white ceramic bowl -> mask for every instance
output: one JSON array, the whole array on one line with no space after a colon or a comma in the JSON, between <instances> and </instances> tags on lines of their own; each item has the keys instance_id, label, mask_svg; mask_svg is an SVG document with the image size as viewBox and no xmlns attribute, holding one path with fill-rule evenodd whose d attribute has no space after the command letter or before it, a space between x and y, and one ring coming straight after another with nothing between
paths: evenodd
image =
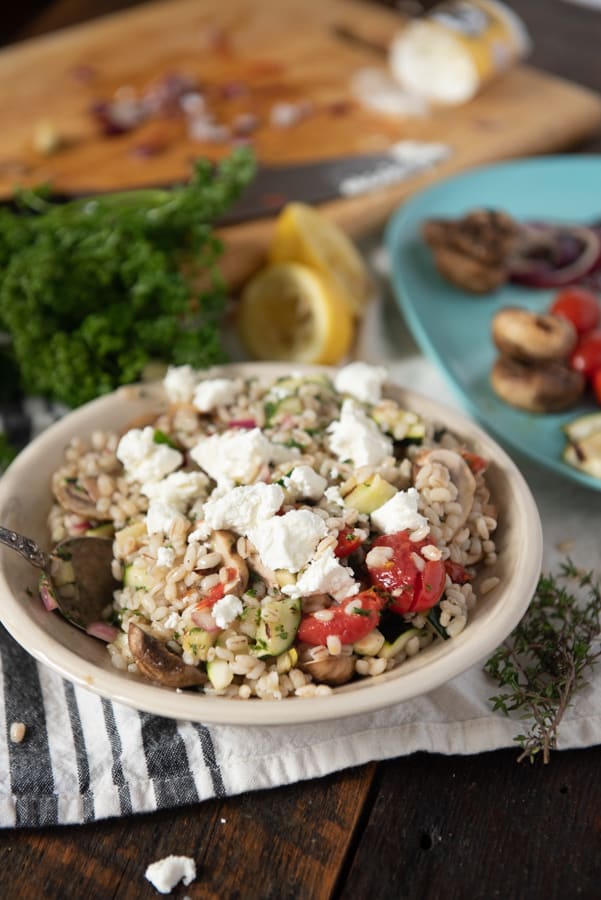
<instances>
[{"instance_id":1,"label":"white ceramic bowl","mask_svg":"<svg viewBox=\"0 0 601 900\"><path fill-rule=\"evenodd\" d=\"M332 696L307 699L289 698L279 701L243 701L169 690L113 668L104 644L69 625L59 614L46 612L36 595L37 572L12 550L0 547L0 619L15 639L32 655L68 679L103 696L158 715L185 720L228 724L276 725L297 724L347 716L391 705L430 691L486 658L514 628L524 613L537 584L542 559L542 531L537 508L523 477L505 452L475 424L438 403L413 392L390 385L386 392L404 405L449 428L491 462L487 475L498 510L499 525L496 535L499 562L491 573L501 576L500 585L478 602L465 630L454 639L435 643L396 669L375 678L368 678L337 688ZM24 533L48 547L47 515L51 504L50 478L60 464L65 446L73 436L87 437L96 429L124 429L139 416L157 407L157 393L147 389L125 389L86 404L50 427L18 456L0 481L0 524ZM277 364L244 364L220 368L220 373L281 375L289 372L289 367Z\"/></svg>"}]
</instances>

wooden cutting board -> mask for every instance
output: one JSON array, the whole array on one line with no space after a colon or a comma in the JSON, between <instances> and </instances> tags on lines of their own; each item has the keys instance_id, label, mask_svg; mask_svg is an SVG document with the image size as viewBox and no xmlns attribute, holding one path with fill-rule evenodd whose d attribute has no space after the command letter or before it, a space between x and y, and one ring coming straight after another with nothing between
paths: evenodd
<instances>
[{"instance_id":1,"label":"wooden cutting board","mask_svg":"<svg viewBox=\"0 0 601 900\"><path fill-rule=\"evenodd\" d=\"M218 160L230 151L231 141L206 143L189 138L183 114L154 116L128 133L107 137L90 111L92 106L128 89L142 93L170 73L186 76L200 86L218 122L230 122L240 113L251 112L260 121L251 138L260 160L274 162L297 161L385 149L393 140L410 139L445 142L453 149L450 158L433 170L398 185L357 198L336 201L326 206L328 214L354 236L381 224L402 199L433 180L477 164L510 157L555 151L577 142L600 125L601 105L598 95L522 64L500 78L471 102L460 107L436 110L421 118L392 118L373 113L356 103L349 87L354 72L367 66L386 70L386 46L405 20L391 10L348 0L239 0L174 0L146 5L12 47L0 53L0 196L8 196L16 183L31 184L50 180L58 190L111 190L179 180L189 174L191 161L202 154ZM268 219L226 229L227 270L232 280L240 279L260 263L273 226ZM285 128L269 121L275 103L305 104L303 118ZM34 144L43 122L63 142L63 147L47 155Z\"/></svg>"}]
</instances>

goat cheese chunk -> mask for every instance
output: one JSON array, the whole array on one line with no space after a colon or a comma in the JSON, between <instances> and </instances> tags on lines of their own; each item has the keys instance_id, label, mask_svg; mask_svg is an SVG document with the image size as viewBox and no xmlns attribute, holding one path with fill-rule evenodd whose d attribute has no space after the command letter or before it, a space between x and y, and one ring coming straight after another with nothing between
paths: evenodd
<instances>
[{"instance_id":1,"label":"goat cheese chunk","mask_svg":"<svg viewBox=\"0 0 601 900\"><path fill-rule=\"evenodd\" d=\"M231 530L245 536L262 522L272 517L280 508L284 501L284 492L279 485L259 482L255 484L239 486L216 498L211 497L203 506L204 521L207 525L216 530L222 529Z\"/></svg>"},{"instance_id":2,"label":"goat cheese chunk","mask_svg":"<svg viewBox=\"0 0 601 900\"><path fill-rule=\"evenodd\" d=\"M329 440L329 446L332 453L341 461L349 459L357 466L377 466L393 453L393 445L391 440L381 432L377 425L353 400L348 399L343 402L340 419L333 422L328 426Z\"/></svg>"},{"instance_id":3,"label":"goat cheese chunk","mask_svg":"<svg viewBox=\"0 0 601 900\"><path fill-rule=\"evenodd\" d=\"M243 605L241 599L234 595L226 594L213 605L211 612L217 626L223 629L227 628L243 611Z\"/></svg>"},{"instance_id":4,"label":"goat cheese chunk","mask_svg":"<svg viewBox=\"0 0 601 900\"><path fill-rule=\"evenodd\" d=\"M191 458L212 478L220 485L231 486L236 483L249 484L257 478L262 468L279 455L278 450L264 435L259 427L248 430L234 430L212 435L199 441L190 452Z\"/></svg>"},{"instance_id":5,"label":"goat cheese chunk","mask_svg":"<svg viewBox=\"0 0 601 900\"><path fill-rule=\"evenodd\" d=\"M208 478L203 472L195 472L175 471L159 481L149 482L142 485L141 492L153 502L160 502L174 507L184 512L190 503L203 494L208 484Z\"/></svg>"},{"instance_id":6,"label":"goat cheese chunk","mask_svg":"<svg viewBox=\"0 0 601 900\"><path fill-rule=\"evenodd\" d=\"M157 565L164 567L170 568L174 565L175 557L175 551L169 547L159 547L157 551Z\"/></svg>"},{"instance_id":7,"label":"goat cheese chunk","mask_svg":"<svg viewBox=\"0 0 601 900\"><path fill-rule=\"evenodd\" d=\"M318 501L323 497L327 484L327 480L320 475L309 465L301 465L296 467L292 470L291 474L283 479L286 491L295 499L308 499L314 501Z\"/></svg>"},{"instance_id":8,"label":"goat cheese chunk","mask_svg":"<svg viewBox=\"0 0 601 900\"><path fill-rule=\"evenodd\" d=\"M297 572L308 563L318 543L327 533L325 522L319 515L307 509L290 510L284 516L273 516L250 530L247 536L255 547L263 564L272 570L283 569L293 573Z\"/></svg>"},{"instance_id":9,"label":"goat cheese chunk","mask_svg":"<svg viewBox=\"0 0 601 900\"><path fill-rule=\"evenodd\" d=\"M375 366L362 362L354 362L340 369L334 379L334 385L337 391L343 394L350 395L361 402L371 404L376 404L380 401L382 394L382 388L387 379L387 372L383 367Z\"/></svg>"},{"instance_id":10,"label":"goat cheese chunk","mask_svg":"<svg viewBox=\"0 0 601 900\"><path fill-rule=\"evenodd\" d=\"M179 467L183 462L183 456L181 452L165 443L155 442L155 428L148 426L142 429L132 429L122 436L117 447L116 456L123 465L126 475L129 479L143 483L159 481Z\"/></svg>"},{"instance_id":11,"label":"goat cheese chunk","mask_svg":"<svg viewBox=\"0 0 601 900\"><path fill-rule=\"evenodd\" d=\"M350 568L340 563L332 548L311 561L298 578L296 583L283 586L282 592L294 598L319 593L325 593L333 596L335 600L340 601L359 592L360 586L354 579Z\"/></svg>"},{"instance_id":12,"label":"goat cheese chunk","mask_svg":"<svg viewBox=\"0 0 601 900\"><path fill-rule=\"evenodd\" d=\"M418 512L419 493L416 488L412 487L405 491L400 491L381 506L371 513L370 519L373 527L384 534L390 534L405 530L413 531L426 525L429 532L429 524L427 519Z\"/></svg>"},{"instance_id":13,"label":"goat cheese chunk","mask_svg":"<svg viewBox=\"0 0 601 900\"><path fill-rule=\"evenodd\" d=\"M178 508L158 501L150 504L146 516L146 527L149 534L154 534L161 533L168 535L172 527L178 519L183 518L182 514Z\"/></svg>"},{"instance_id":14,"label":"goat cheese chunk","mask_svg":"<svg viewBox=\"0 0 601 900\"><path fill-rule=\"evenodd\" d=\"M215 379L207 379L200 382L195 389L193 397L193 404L199 411L204 413L209 412L221 405L226 405L234 401L238 392L238 386L236 382L230 379L221 378Z\"/></svg>"},{"instance_id":15,"label":"goat cheese chunk","mask_svg":"<svg viewBox=\"0 0 601 900\"><path fill-rule=\"evenodd\" d=\"M191 403L198 380L198 373L189 365L185 365L177 367L170 366L163 380L163 386L169 400L174 403Z\"/></svg>"},{"instance_id":16,"label":"goat cheese chunk","mask_svg":"<svg viewBox=\"0 0 601 900\"><path fill-rule=\"evenodd\" d=\"M149 865L146 870L145 876L159 893L168 894L181 880L186 886L196 879L196 863L191 857L171 855Z\"/></svg>"}]
</instances>

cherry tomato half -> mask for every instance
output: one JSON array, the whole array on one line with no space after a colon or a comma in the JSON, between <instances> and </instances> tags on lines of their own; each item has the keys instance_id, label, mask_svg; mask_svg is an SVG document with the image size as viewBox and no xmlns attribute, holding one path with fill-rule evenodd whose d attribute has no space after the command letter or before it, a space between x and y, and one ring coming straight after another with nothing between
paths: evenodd
<instances>
[{"instance_id":1,"label":"cherry tomato half","mask_svg":"<svg viewBox=\"0 0 601 900\"><path fill-rule=\"evenodd\" d=\"M430 542L426 540L415 542L409 539L410 532L406 530L392 534L379 536L373 543L372 547L390 547L393 551L392 557L380 566L368 566L371 580L374 585L391 593L392 597L390 607L394 611L402 614L410 612L419 612L427 610L437 603L444 590L446 575L444 563L440 560L434 561L424 559L423 571L416 565L413 554L419 554L420 550Z\"/></svg>"},{"instance_id":2,"label":"cherry tomato half","mask_svg":"<svg viewBox=\"0 0 601 900\"><path fill-rule=\"evenodd\" d=\"M574 370L581 372L587 379L591 379L596 371L601 368L601 329L594 329L581 337L570 358L570 364Z\"/></svg>"},{"instance_id":3,"label":"cherry tomato half","mask_svg":"<svg viewBox=\"0 0 601 900\"><path fill-rule=\"evenodd\" d=\"M584 334L597 326L601 318L601 305L595 293L584 288L573 287L561 291L556 297L550 308L551 313L569 320L574 326L580 335Z\"/></svg>"},{"instance_id":4,"label":"cherry tomato half","mask_svg":"<svg viewBox=\"0 0 601 900\"><path fill-rule=\"evenodd\" d=\"M452 582L456 584L464 584L472 580L472 575L459 563L447 559L444 563L445 571L450 577Z\"/></svg>"},{"instance_id":5,"label":"cherry tomato half","mask_svg":"<svg viewBox=\"0 0 601 900\"><path fill-rule=\"evenodd\" d=\"M328 637L333 636L338 636L343 644L352 644L366 636L378 625L380 618L380 613L385 601L374 590L370 589L344 600L338 605L329 608L328 612L333 614L327 622L317 618L314 612L303 616L296 635L300 641L316 646L325 645Z\"/></svg>"},{"instance_id":6,"label":"cherry tomato half","mask_svg":"<svg viewBox=\"0 0 601 900\"><path fill-rule=\"evenodd\" d=\"M355 532L351 529L342 529L338 534L337 543L334 549L334 554L339 558L347 557L359 547L363 541L363 537Z\"/></svg>"},{"instance_id":7,"label":"cherry tomato half","mask_svg":"<svg viewBox=\"0 0 601 900\"><path fill-rule=\"evenodd\" d=\"M601 368L595 371L592 377L592 384L597 403L601 405Z\"/></svg>"}]
</instances>

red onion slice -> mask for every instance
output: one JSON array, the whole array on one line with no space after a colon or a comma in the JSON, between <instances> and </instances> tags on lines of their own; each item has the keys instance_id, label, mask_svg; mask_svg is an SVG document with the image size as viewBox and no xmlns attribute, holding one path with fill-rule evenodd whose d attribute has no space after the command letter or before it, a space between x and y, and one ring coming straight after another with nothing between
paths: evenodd
<instances>
[{"instance_id":1,"label":"red onion slice","mask_svg":"<svg viewBox=\"0 0 601 900\"><path fill-rule=\"evenodd\" d=\"M119 630L115 627L106 622L98 621L89 624L86 629L86 634L104 641L108 643L113 641L119 635Z\"/></svg>"},{"instance_id":2,"label":"red onion slice","mask_svg":"<svg viewBox=\"0 0 601 900\"><path fill-rule=\"evenodd\" d=\"M191 617L194 624L203 629L209 633L214 633L221 630L215 622L210 608L205 607L201 609L197 609L192 612Z\"/></svg>"},{"instance_id":3,"label":"red onion slice","mask_svg":"<svg viewBox=\"0 0 601 900\"><path fill-rule=\"evenodd\" d=\"M560 228L535 224L530 227L533 233L548 231L549 245L549 258L528 254L529 244L526 239L523 253L516 256L510 263L510 277L513 282L527 286L545 288L554 288L578 283L601 265L601 236L597 229L584 227ZM580 247L579 251L568 245L566 237L574 239Z\"/></svg>"},{"instance_id":4,"label":"red onion slice","mask_svg":"<svg viewBox=\"0 0 601 900\"><path fill-rule=\"evenodd\" d=\"M45 609L50 612L58 608L58 604L56 598L54 588L48 576L44 573L40 577L38 584L38 592Z\"/></svg>"},{"instance_id":5,"label":"red onion slice","mask_svg":"<svg viewBox=\"0 0 601 900\"><path fill-rule=\"evenodd\" d=\"M228 421L228 427L231 428L252 429L256 427L257 424L255 419L251 418L246 419L236 419Z\"/></svg>"}]
</instances>

